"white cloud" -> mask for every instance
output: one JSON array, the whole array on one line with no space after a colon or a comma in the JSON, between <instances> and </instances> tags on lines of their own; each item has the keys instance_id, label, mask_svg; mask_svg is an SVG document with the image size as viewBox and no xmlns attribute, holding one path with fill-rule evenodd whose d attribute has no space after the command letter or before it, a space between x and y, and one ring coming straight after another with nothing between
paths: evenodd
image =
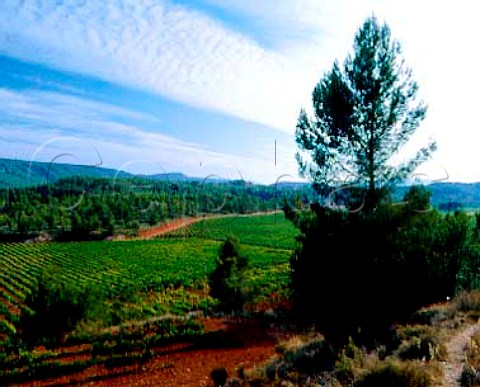
<instances>
[{"instance_id":1,"label":"white cloud","mask_svg":"<svg viewBox=\"0 0 480 387\"><path fill-rule=\"evenodd\" d=\"M437 140L438 150L433 156L433 160L423 168L433 179L444 179L446 169L450 181L480 181L480 171L475 166L480 162L477 149L480 138L480 127L477 116L480 85L478 42L480 35L480 25L478 21L478 3L468 0L451 1L443 0L433 2L410 0L370 0L366 1L346 0L333 1L303 0L294 1L282 0L265 0L261 2L246 0L239 2L232 0L203 0L211 4L235 10L263 22L265 30L286 31L276 42L276 49L283 55L296 58L299 67L311 82L308 86L310 91L335 58L342 60L351 49L354 34L365 18L373 13L390 26L394 38L400 41L406 63L413 69L413 73L420 86L420 94L429 107L426 119L408 147L412 149L423 145L429 137ZM305 100L305 106L310 106L311 101Z\"/></svg>"},{"instance_id":2,"label":"white cloud","mask_svg":"<svg viewBox=\"0 0 480 387\"><path fill-rule=\"evenodd\" d=\"M217 110L240 117L292 131L299 108L297 82L298 78L288 60L273 52L266 51L252 40L226 29L206 15L161 1L139 0L117 1L113 0L58 4L47 0L32 2L13 1L0 5L0 52L27 60L44 63L55 67L97 76L109 80L155 92L181 102Z\"/></svg>"},{"instance_id":3,"label":"white cloud","mask_svg":"<svg viewBox=\"0 0 480 387\"><path fill-rule=\"evenodd\" d=\"M342 60L351 47L354 33L367 15L374 13L390 25L394 37L401 41L406 62L411 65L429 110L421 130L438 139L439 149L435 157L449 171L451 180L479 180L480 172L475 171L478 126L476 114L478 102L476 93L480 88L479 60L476 48L480 30L477 20L477 4L469 0L427 2L387 0L339 0L334 2L325 0L201 0L244 16L259 28L246 37L237 28L204 13L175 5L167 0L117 0L70 2L61 3L47 0L23 1L10 0L0 3L0 53L94 76L150 91L178 101L223 112L293 132L299 107L310 105L310 93L316 83L335 58ZM255 33L264 33L268 38L268 49L255 40ZM31 109L30 114L39 114Z\"/></svg>"},{"instance_id":4,"label":"white cloud","mask_svg":"<svg viewBox=\"0 0 480 387\"><path fill-rule=\"evenodd\" d=\"M227 154L213 150L196 143L181 140L174 137L156 132L149 132L141 129L142 123L151 118L142 114L107 104L70 96L48 92L30 91L20 92L0 88L0 113L4 118L0 126L0 157L17 158L39 161L51 161L80 164L119 168L124 167L129 171L135 173L155 173L179 171L196 176L205 176L216 174L222 177L238 179L242 176L247 180L262 182L274 181L278 172L270 162L272 168L258 168L258 163L268 164L261 158ZM124 123L122 118L137 118L136 123ZM292 163L285 162L285 167Z\"/></svg>"}]
</instances>

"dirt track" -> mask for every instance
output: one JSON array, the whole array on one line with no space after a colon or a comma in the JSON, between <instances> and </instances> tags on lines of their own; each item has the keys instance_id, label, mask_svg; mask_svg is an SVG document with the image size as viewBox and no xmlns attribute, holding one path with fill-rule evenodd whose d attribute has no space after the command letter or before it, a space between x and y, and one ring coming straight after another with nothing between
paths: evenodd
<instances>
[{"instance_id":1,"label":"dirt track","mask_svg":"<svg viewBox=\"0 0 480 387\"><path fill-rule=\"evenodd\" d=\"M465 349L470 338L476 331L480 329L480 324L477 323L466 328L454 336L447 344L448 360L444 366L444 372L445 376L444 383L444 387L460 387L461 385L459 381L465 362Z\"/></svg>"},{"instance_id":2,"label":"dirt track","mask_svg":"<svg viewBox=\"0 0 480 387\"><path fill-rule=\"evenodd\" d=\"M258 212L247 214L232 214L210 215L206 215L199 217L186 217L173 220L162 224L138 231L137 237L141 239L147 239L163 235L168 233L188 226L192 224L203 220L215 218L234 217L255 216L273 214L281 211L271 211L267 212Z\"/></svg>"},{"instance_id":3,"label":"dirt track","mask_svg":"<svg viewBox=\"0 0 480 387\"><path fill-rule=\"evenodd\" d=\"M138 231L137 235L139 238L146 239L165 234L188 226L189 225L202 220L206 218L203 217L185 217L187 218L182 218L174 220L146 229Z\"/></svg>"}]
</instances>

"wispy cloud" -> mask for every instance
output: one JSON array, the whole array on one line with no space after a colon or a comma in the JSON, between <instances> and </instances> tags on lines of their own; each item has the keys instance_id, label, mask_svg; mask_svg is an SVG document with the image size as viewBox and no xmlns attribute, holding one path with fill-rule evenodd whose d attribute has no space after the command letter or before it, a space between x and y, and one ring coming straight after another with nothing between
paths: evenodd
<instances>
[{"instance_id":1,"label":"wispy cloud","mask_svg":"<svg viewBox=\"0 0 480 387\"><path fill-rule=\"evenodd\" d=\"M427 118L422 127L433 133L440 146L436 156L449 170L450 175L478 179L478 173L471 167L467 173L465 165L474 164L471 154L476 155L477 111L477 92L480 88L476 47L480 32L475 3L469 0L427 2L386 0L294 0L197 0L178 0L186 5L180 6L173 0L90 0L61 2L52 0L8 0L0 3L0 54L83 74L161 95L169 99L272 126L290 133L294 130L299 108L311 106L310 94L315 84L334 59L342 60L351 47L353 35L365 17L373 12L391 26L393 35L401 41L406 61L412 66L422 94L429 106ZM109 141L105 133L110 131L131 140L125 147L141 143L141 136L132 141L132 127L148 134L142 125L136 125L135 120L148 120L135 112L99 111L96 106L87 106L87 100L55 101L56 95L42 95L54 105L61 106L62 115L54 120L55 112L46 103L40 107L25 95L1 95L0 113L8 119L4 125L22 125L22 133L35 131L32 122L38 123L37 133L47 130L53 133L60 128L62 133L74 133L78 125L93 140ZM248 26L239 26L221 18L221 13L210 12L213 7L234 14L236 22L243 17ZM18 111L16 119L4 109L6 99L11 110ZM254 24L257 30L244 32ZM195 153L209 150L201 147ZM238 163L250 163L242 159Z\"/></svg>"},{"instance_id":2,"label":"wispy cloud","mask_svg":"<svg viewBox=\"0 0 480 387\"><path fill-rule=\"evenodd\" d=\"M102 164L107 167L122 168L134 173L160 173L164 171L180 171L199 176L206 176L213 173L223 177L240 178L239 171L244 178L256 181L274 181L276 172L272 163L272 168L257 169L261 159L239 155L225 154L193 142L183 141L171 136L141 129L145 120L151 120L150 116L108 104L55 93L28 90L24 92L0 89L0 113L2 117L0 141L0 157L17 158L40 161L51 161L92 165ZM126 124L124 118L137 120ZM157 122L161 130L161 120Z\"/></svg>"},{"instance_id":3,"label":"wispy cloud","mask_svg":"<svg viewBox=\"0 0 480 387\"><path fill-rule=\"evenodd\" d=\"M228 29L205 14L164 1L142 0L117 0L70 2L62 3L44 0L22 2L14 0L0 4L0 52L23 59L100 77L104 79L154 92L181 102L216 110L283 129L292 131L303 92L298 86L300 77L288 59L274 52L265 50L254 41Z\"/></svg>"}]
</instances>

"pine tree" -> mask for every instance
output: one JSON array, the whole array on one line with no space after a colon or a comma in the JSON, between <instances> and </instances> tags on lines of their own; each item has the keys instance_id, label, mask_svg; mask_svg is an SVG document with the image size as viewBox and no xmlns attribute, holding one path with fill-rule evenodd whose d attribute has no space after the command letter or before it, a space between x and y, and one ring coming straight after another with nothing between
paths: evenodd
<instances>
[{"instance_id":1,"label":"pine tree","mask_svg":"<svg viewBox=\"0 0 480 387\"><path fill-rule=\"evenodd\" d=\"M381 26L373 15L366 20L355 36L352 54L348 56L342 66L335 62L331 71L327 72L316 86L312 94L314 118L310 118L303 108L297 122L296 139L299 149L296 156L302 175L311 179L316 190L323 195L327 195L346 182L361 187L364 193L366 209L372 209L397 184L406 178L422 163L427 160L436 148L436 144L432 142L421 148L412 158L397 165L391 163L392 158L411 137L425 117L427 109L426 105L417 99L418 85L413 79L411 69L407 67L401 57L401 48L399 42L391 38L390 28L385 24Z\"/></svg>"}]
</instances>

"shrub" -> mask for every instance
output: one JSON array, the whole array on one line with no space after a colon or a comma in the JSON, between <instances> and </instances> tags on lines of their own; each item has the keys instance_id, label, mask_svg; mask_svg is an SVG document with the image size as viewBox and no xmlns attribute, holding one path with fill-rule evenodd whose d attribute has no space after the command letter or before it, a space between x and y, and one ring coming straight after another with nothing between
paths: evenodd
<instances>
[{"instance_id":1,"label":"shrub","mask_svg":"<svg viewBox=\"0 0 480 387\"><path fill-rule=\"evenodd\" d=\"M448 306L427 308L416 311L410 318L410 322L423 325L429 325L434 326L438 325L442 322L453 318L455 313L455 308L449 305Z\"/></svg>"},{"instance_id":2,"label":"shrub","mask_svg":"<svg viewBox=\"0 0 480 387\"><path fill-rule=\"evenodd\" d=\"M461 292L454 300L457 310L464 312L480 312L480 290L475 291L467 292Z\"/></svg>"},{"instance_id":3,"label":"shrub","mask_svg":"<svg viewBox=\"0 0 480 387\"><path fill-rule=\"evenodd\" d=\"M216 367L211 371L210 376L215 387L221 387L225 385L227 381L228 374L226 369L224 368L226 367Z\"/></svg>"},{"instance_id":4,"label":"shrub","mask_svg":"<svg viewBox=\"0 0 480 387\"><path fill-rule=\"evenodd\" d=\"M466 285L459 282L459 272L473 265L466 257L471 257L474 246L474 227L472 218L462 213L444 216L436 210L420 211L409 203L403 206L386 203L378 206L375 212L362 212L354 213L330 209L319 204L313 204L309 215L302 214L297 222L301 232L298 246L290 260L292 289L295 314L302 322L315 324L332 342L342 344L350 336L366 345L373 345L380 332L385 332L394 321L400 322L407 321L411 314L422 306L445 300L446 296L451 296L459 286Z\"/></svg>"},{"instance_id":5,"label":"shrub","mask_svg":"<svg viewBox=\"0 0 480 387\"><path fill-rule=\"evenodd\" d=\"M408 387L432 387L432 379L427 370L420 365L413 363L388 362L386 363L379 363L372 369L363 375L354 385L354 387Z\"/></svg>"},{"instance_id":6,"label":"shrub","mask_svg":"<svg viewBox=\"0 0 480 387\"><path fill-rule=\"evenodd\" d=\"M343 357L342 360L337 362L335 366L335 376L338 381L344 385L351 385L354 380L355 376L354 371L354 365L353 360L347 357Z\"/></svg>"},{"instance_id":7,"label":"shrub","mask_svg":"<svg viewBox=\"0 0 480 387\"><path fill-rule=\"evenodd\" d=\"M415 359L428 361L433 360L437 357L437 353L438 349L436 344L428 339L424 338L414 338L409 342L405 345L400 348L398 352L398 356L403 360L411 360Z\"/></svg>"},{"instance_id":8,"label":"shrub","mask_svg":"<svg viewBox=\"0 0 480 387\"><path fill-rule=\"evenodd\" d=\"M332 370L335 364L336 355L329 343L322 339L315 339L311 341L294 348L287 350L283 355L283 361L291 364L293 368L304 374L313 374L317 372Z\"/></svg>"},{"instance_id":9,"label":"shrub","mask_svg":"<svg viewBox=\"0 0 480 387\"><path fill-rule=\"evenodd\" d=\"M440 332L438 329L425 325L415 325L411 326L407 326L399 330L399 337L404 341L397 351L397 355L404 360L413 360L413 359L430 361L431 360L446 360L446 349L440 338Z\"/></svg>"},{"instance_id":10,"label":"shrub","mask_svg":"<svg viewBox=\"0 0 480 387\"><path fill-rule=\"evenodd\" d=\"M220 301L220 306L223 310L232 311L238 311L242 310L247 297L247 292L245 288L245 284L244 273L248 265L248 261L246 257L240 255L240 246L237 238L233 236L228 236L225 242L221 245L216 263L216 267L209 277L210 295Z\"/></svg>"},{"instance_id":11,"label":"shrub","mask_svg":"<svg viewBox=\"0 0 480 387\"><path fill-rule=\"evenodd\" d=\"M53 345L58 343L64 334L74 328L77 323L84 319L93 318L101 309L103 297L95 286L86 286L79 289L61 279L53 269L42 273L37 286L27 298L26 303L34 312L30 315L24 315L20 321L22 337L28 345L33 345L41 343L47 345Z\"/></svg>"},{"instance_id":12,"label":"shrub","mask_svg":"<svg viewBox=\"0 0 480 387\"><path fill-rule=\"evenodd\" d=\"M350 338L348 343L345 347L341 352L339 357L335 364L334 372L336 379L344 385L350 385L353 383L355 376L357 370L363 367L365 359L365 353L361 349L356 346L351 338Z\"/></svg>"}]
</instances>

